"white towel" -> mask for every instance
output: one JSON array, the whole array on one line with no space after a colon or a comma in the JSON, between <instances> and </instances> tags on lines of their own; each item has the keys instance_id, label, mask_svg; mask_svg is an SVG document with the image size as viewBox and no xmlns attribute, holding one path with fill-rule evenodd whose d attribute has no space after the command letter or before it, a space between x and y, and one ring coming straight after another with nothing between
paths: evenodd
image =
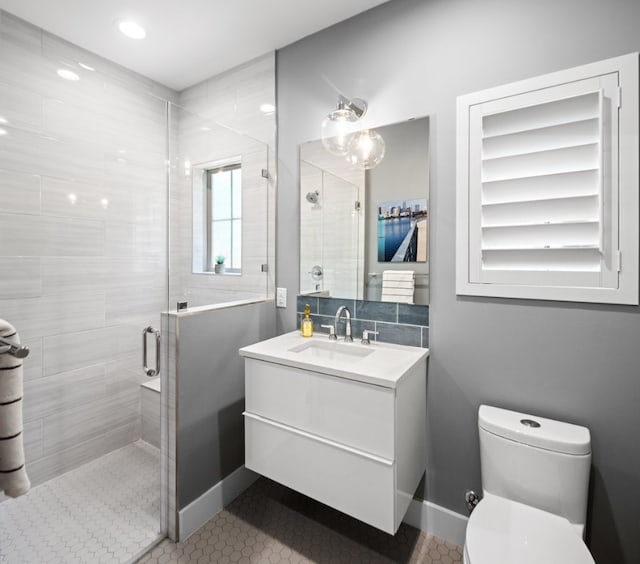
<instances>
[{"instance_id":1,"label":"white towel","mask_svg":"<svg viewBox=\"0 0 640 564\"><path fill-rule=\"evenodd\" d=\"M411 270L385 270L383 273L381 301L386 302L396 302L414 304L415 272Z\"/></svg>"},{"instance_id":2,"label":"white towel","mask_svg":"<svg viewBox=\"0 0 640 564\"><path fill-rule=\"evenodd\" d=\"M22 396L23 392L23 375L22 360L15 357L5 352L0 355L0 492L4 491L8 497L17 497L28 492L30 488L30 482L26 471L23 444ZM19 346L19 336L13 326L0 318L0 336Z\"/></svg>"},{"instance_id":3,"label":"white towel","mask_svg":"<svg viewBox=\"0 0 640 564\"><path fill-rule=\"evenodd\" d=\"M390 281L398 281L413 282L415 277L415 272L411 270L383 270L383 281L387 280Z\"/></svg>"}]
</instances>

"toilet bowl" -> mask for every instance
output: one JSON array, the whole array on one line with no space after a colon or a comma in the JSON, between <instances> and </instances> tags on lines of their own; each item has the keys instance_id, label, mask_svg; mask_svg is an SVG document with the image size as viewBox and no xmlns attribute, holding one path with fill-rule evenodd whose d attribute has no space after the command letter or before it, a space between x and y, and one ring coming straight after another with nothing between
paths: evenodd
<instances>
[{"instance_id":1,"label":"toilet bowl","mask_svg":"<svg viewBox=\"0 0 640 564\"><path fill-rule=\"evenodd\" d=\"M481 450L482 479L484 496L472 513L468 521L464 550L464 564L553 564L594 564L593 559L583 539L586 514L588 483L591 456L589 430L583 427L488 406L481 406L478 419Z\"/></svg>"}]
</instances>

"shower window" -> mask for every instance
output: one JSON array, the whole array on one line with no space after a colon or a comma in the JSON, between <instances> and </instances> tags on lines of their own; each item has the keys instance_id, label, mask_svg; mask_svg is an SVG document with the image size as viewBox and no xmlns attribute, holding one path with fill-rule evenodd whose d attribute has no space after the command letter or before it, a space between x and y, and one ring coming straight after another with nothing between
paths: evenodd
<instances>
[{"instance_id":1,"label":"shower window","mask_svg":"<svg viewBox=\"0 0 640 564\"><path fill-rule=\"evenodd\" d=\"M207 183L207 267L208 271L214 271L216 264L222 261L225 267L225 272L241 273L242 245L241 235L242 209L242 172L240 162L206 171Z\"/></svg>"}]
</instances>

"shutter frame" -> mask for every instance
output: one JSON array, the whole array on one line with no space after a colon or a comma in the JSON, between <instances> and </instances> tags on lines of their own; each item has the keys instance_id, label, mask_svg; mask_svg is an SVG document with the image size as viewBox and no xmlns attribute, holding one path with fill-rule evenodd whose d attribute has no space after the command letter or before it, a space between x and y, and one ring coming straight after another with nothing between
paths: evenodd
<instances>
[{"instance_id":1,"label":"shutter frame","mask_svg":"<svg viewBox=\"0 0 640 564\"><path fill-rule=\"evenodd\" d=\"M632 54L476 93L458 97L457 149L456 290L458 294L609 303L638 304L638 54ZM618 273L618 255L625 252L624 268ZM624 89L625 104L619 108L620 88Z\"/></svg>"}]
</instances>

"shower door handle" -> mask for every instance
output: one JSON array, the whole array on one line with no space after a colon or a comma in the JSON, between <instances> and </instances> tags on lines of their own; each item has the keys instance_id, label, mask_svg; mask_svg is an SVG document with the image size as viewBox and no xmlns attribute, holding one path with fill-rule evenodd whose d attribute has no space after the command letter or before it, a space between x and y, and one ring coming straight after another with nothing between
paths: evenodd
<instances>
[{"instance_id":1,"label":"shower door handle","mask_svg":"<svg viewBox=\"0 0 640 564\"><path fill-rule=\"evenodd\" d=\"M146 375L150 377L157 376L160 372L160 331L149 326L142 331L142 358L143 370ZM147 334L149 333L155 334L156 348L155 368L148 368L147 347Z\"/></svg>"}]
</instances>

